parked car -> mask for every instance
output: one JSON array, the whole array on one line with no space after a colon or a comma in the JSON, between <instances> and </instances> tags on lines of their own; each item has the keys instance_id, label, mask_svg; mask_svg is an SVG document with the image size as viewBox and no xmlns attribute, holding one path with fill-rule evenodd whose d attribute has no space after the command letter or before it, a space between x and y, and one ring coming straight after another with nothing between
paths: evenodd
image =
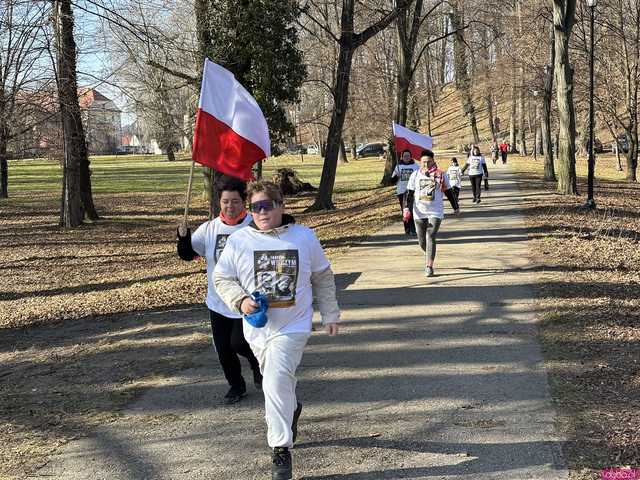
<instances>
[{"instance_id":1,"label":"parked car","mask_svg":"<svg viewBox=\"0 0 640 480\"><path fill-rule=\"evenodd\" d=\"M617 142L620 153L627 153L629 150L629 143L626 134L622 134L617 137ZM616 142L612 142L612 151L616 152L615 151L615 144Z\"/></svg>"},{"instance_id":2,"label":"parked car","mask_svg":"<svg viewBox=\"0 0 640 480\"><path fill-rule=\"evenodd\" d=\"M139 153L140 147L129 145L123 145L116 148L116 155L126 155Z\"/></svg>"},{"instance_id":3,"label":"parked car","mask_svg":"<svg viewBox=\"0 0 640 480\"><path fill-rule=\"evenodd\" d=\"M306 146L307 154L313 155L317 155L319 154L319 150L318 146L313 144L310 144Z\"/></svg>"},{"instance_id":4,"label":"parked car","mask_svg":"<svg viewBox=\"0 0 640 480\"><path fill-rule=\"evenodd\" d=\"M293 144L288 147L288 153L293 154L306 154L307 152L307 148L305 145L299 144Z\"/></svg>"},{"instance_id":5,"label":"parked car","mask_svg":"<svg viewBox=\"0 0 640 480\"><path fill-rule=\"evenodd\" d=\"M356 150L357 157L360 158L368 157L379 156L383 155L385 151L385 144L381 143L370 143L364 145Z\"/></svg>"}]
</instances>

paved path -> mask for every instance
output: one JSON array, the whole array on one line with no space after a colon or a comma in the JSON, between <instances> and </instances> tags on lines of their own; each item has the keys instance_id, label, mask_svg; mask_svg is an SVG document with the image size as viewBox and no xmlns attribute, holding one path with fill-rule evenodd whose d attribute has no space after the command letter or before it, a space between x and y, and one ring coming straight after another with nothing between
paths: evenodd
<instances>
[{"instance_id":1,"label":"paved path","mask_svg":"<svg viewBox=\"0 0 640 480\"><path fill-rule=\"evenodd\" d=\"M304 403L298 444L294 451L295 478L308 480L447 479L516 479L557 480L567 478L537 339L533 298L534 276L527 258L525 227L518 211L520 193L507 170L501 167L493 172L491 191L483 193L482 205L471 205L468 184L462 194L462 217L446 219L440 230L435 278L424 278L422 254L414 241L405 238L398 223L380 232L336 262L344 324L343 335L333 338L317 333L312 337L299 371L299 397ZM268 479L270 465L265 440L262 398L253 391L239 406L221 407L216 404L227 389L211 352L203 360L213 366L185 371L146 394L117 421L64 448L39 474L71 480L180 479Z\"/></svg>"}]
</instances>

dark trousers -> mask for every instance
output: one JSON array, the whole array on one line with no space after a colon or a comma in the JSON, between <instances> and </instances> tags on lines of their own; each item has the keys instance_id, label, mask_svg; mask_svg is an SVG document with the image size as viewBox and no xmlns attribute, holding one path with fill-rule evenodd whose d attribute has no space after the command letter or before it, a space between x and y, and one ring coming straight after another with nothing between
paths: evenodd
<instances>
[{"instance_id":1,"label":"dark trousers","mask_svg":"<svg viewBox=\"0 0 640 480\"><path fill-rule=\"evenodd\" d=\"M503 164L506 164L507 162L507 158L508 152L504 151L505 152L501 152L501 159Z\"/></svg>"},{"instance_id":2,"label":"dark trousers","mask_svg":"<svg viewBox=\"0 0 640 480\"><path fill-rule=\"evenodd\" d=\"M222 369L226 379L230 386L242 389L246 389L246 384L241 372L241 365L238 355L244 356L248 361L253 371L259 371L259 364L243 335L242 322L242 318L228 318L216 312L209 310L214 343Z\"/></svg>"},{"instance_id":3,"label":"dark trousers","mask_svg":"<svg viewBox=\"0 0 640 480\"><path fill-rule=\"evenodd\" d=\"M476 199L480 199L481 195L481 188L483 175L470 175L469 178L471 182L472 189L474 201Z\"/></svg>"},{"instance_id":4,"label":"dark trousers","mask_svg":"<svg viewBox=\"0 0 640 480\"><path fill-rule=\"evenodd\" d=\"M459 202L459 200L460 188L453 185L452 190L457 201Z\"/></svg>"},{"instance_id":5,"label":"dark trousers","mask_svg":"<svg viewBox=\"0 0 640 480\"><path fill-rule=\"evenodd\" d=\"M415 227L414 223L412 219L408 220L410 221L405 222L403 221L405 232L405 234L409 235L410 234L415 234ZM399 201L401 213L403 212L404 206L404 194L398 194L397 197Z\"/></svg>"}]
</instances>

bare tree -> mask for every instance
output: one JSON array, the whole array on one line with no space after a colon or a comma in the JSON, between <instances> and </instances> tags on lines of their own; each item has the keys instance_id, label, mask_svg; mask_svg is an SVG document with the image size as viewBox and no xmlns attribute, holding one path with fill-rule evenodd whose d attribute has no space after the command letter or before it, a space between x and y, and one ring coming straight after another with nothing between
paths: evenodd
<instances>
[{"instance_id":1,"label":"bare tree","mask_svg":"<svg viewBox=\"0 0 640 480\"><path fill-rule=\"evenodd\" d=\"M379 13L378 19L357 34L355 25L356 11L356 0L342 0L340 12L340 24L339 33L335 34L329 25L323 24L322 20L317 11L304 10L307 17L313 22L321 25L332 39L339 47L338 59L332 91L334 106L327 136L326 151L319 190L315 201L309 210L335 209L332 199L339 150L341 145L343 127L347 111L351 70L354 53L372 37L387 27L397 16L400 12L409 6L410 0L396 0L396 4L392 10Z\"/></svg>"},{"instance_id":2,"label":"bare tree","mask_svg":"<svg viewBox=\"0 0 640 480\"><path fill-rule=\"evenodd\" d=\"M600 42L599 48L603 49L605 54L599 57L599 62L602 66L599 70L598 82L605 87L599 90L600 104L604 114L609 120L607 124L612 124L623 130L628 140L628 150L626 156L627 171L626 176L628 181L637 181L638 133L638 104L640 81L640 6L635 0L609 0L603 6L598 18L605 41ZM614 133L614 142L618 142Z\"/></svg>"},{"instance_id":3,"label":"bare tree","mask_svg":"<svg viewBox=\"0 0 640 480\"><path fill-rule=\"evenodd\" d=\"M50 66L44 59L46 52L45 28L48 21L48 4L41 2L27 2L16 0L4 0L0 6L0 198L8 198L8 146L32 129L41 119L32 112L42 103L43 93L47 91L51 77ZM23 154L16 150L15 154Z\"/></svg>"},{"instance_id":4,"label":"bare tree","mask_svg":"<svg viewBox=\"0 0 640 480\"><path fill-rule=\"evenodd\" d=\"M53 13L52 17L54 24L57 70L57 78L58 98L62 122L64 143L63 181L62 202L60 222L63 227L76 227L82 223L85 215L85 207L83 203L81 187L81 164L87 157L87 150L78 99L76 64L76 45L73 33L74 19L70 0L53 0Z\"/></svg>"},{"instance_id":5,"label":"bare tree","mask_svg":"<svg viewBox=\"0 0 640 480\"><path fill-rule=\"evenodd\" d=\"M576 132L573 93L573 69L570 63L569 54L570 39L575 20L576 0L553 0L553 17L555 37L555 76L557 87L556 93L559 119L559 134L557 155L559 164L557 189L560 194L577 194L577 182L575 164L575 136Z\"/></svg>"},{"instance_id":6,"label":"bare tree","mask_svg":"<svg viewBox=\"0 0 640 480\"><path fill-rule=\"evenodd\" d=\"M480 141L477 125L476 112L471 93L469 74L469 68L466 51L467 47L465 42L463 30L465 10L465 0L454 0L451 4L451 25L454 32L454 58L456 87L459 91L462 104L463 112L468 118L474 144L478 144Z\"/></svg>"}]
</instances>

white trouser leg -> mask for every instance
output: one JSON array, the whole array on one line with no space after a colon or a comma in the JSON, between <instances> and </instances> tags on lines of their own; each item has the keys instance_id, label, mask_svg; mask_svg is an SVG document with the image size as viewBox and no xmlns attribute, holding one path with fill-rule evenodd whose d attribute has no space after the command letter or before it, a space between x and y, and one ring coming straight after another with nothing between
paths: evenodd
<instances>
[{"instance_id":1,"label":"white trouser leg","mask_svg":"<svg viewBox=\"0 0 640 480\"><path fill-rule=\"evenodd\" d=\"M306 333L290 333L276 336L268 339L263 347L251 346L254 353L259 362L263 378L262 388L265 399L265 416L268 430L267 437L269 447L293 447L291 424L293 420L293 414L297 404L295 392L297 381L295 376L296 370L301 360L304 348L310 335Z\"/></svg>"}]
</instances>

